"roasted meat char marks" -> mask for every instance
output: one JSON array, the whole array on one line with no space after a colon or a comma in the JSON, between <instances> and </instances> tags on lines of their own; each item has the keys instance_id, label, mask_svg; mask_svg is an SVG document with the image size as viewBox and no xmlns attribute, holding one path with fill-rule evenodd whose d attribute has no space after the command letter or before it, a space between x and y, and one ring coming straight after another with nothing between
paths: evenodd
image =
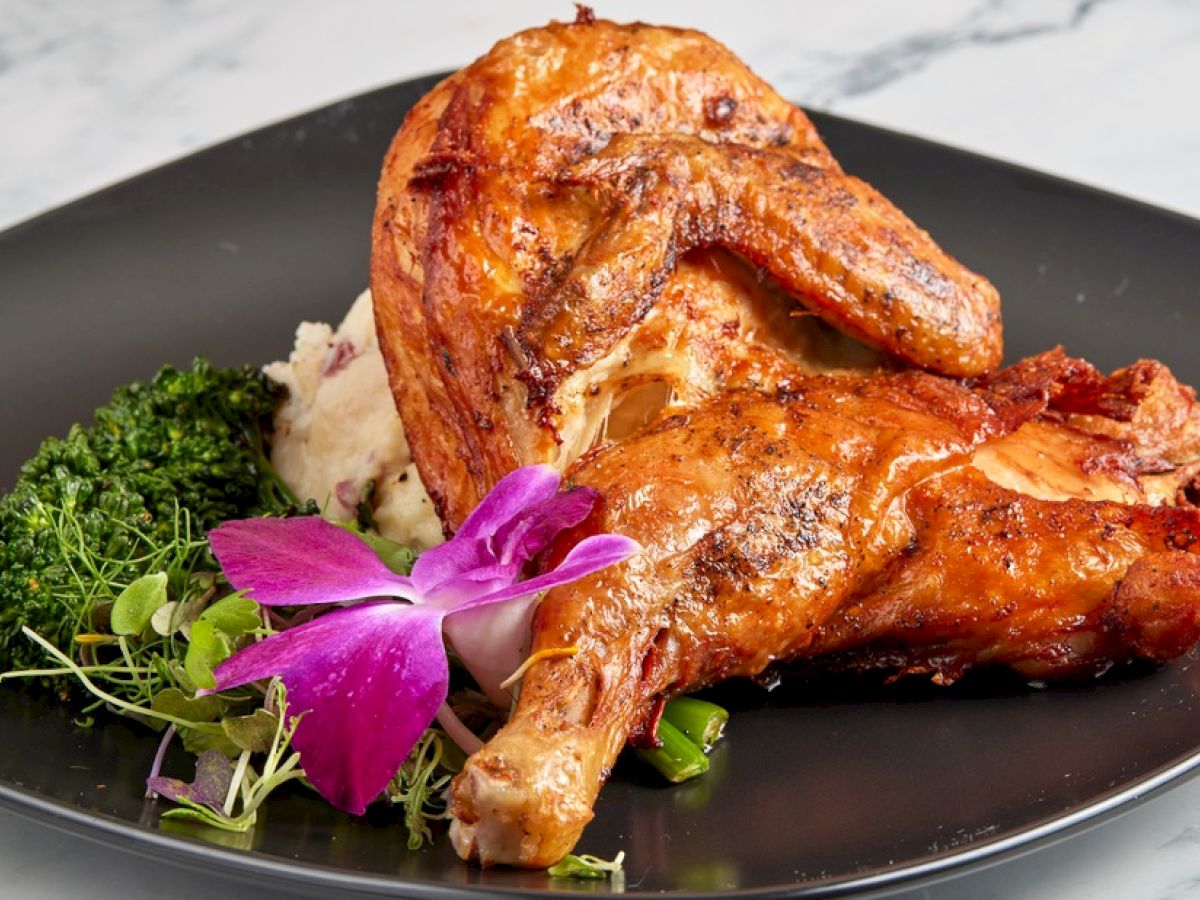
<instances>
[{"instance_id":1,"label":"roasted meat char marks","mask_svg":"<svg viewBox=\"0 0 1200 900\"><path fill-rule=\"evenodd\" d=\"M570 273L541 301L527 307L519 335L529 363L522 374L534 403L547 402L564 375L595 362L649 313L682 255L698 248L719 247L735 252L765 272L798 301L834 325L905 362L952 375L977 375L996 366L1001 354L999 299L991 285L950 258L888 201L863 182L820 165L821 159L801 151L709 142L691 135L617 135L600 151L569 171L565 179L594 189L606 213L579 252Z\"/></svg>"}]
</instances>

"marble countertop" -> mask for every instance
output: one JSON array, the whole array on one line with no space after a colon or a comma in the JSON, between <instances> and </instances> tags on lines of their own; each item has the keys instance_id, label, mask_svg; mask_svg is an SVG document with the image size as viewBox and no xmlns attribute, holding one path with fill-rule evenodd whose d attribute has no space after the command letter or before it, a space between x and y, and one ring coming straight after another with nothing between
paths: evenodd
<instances>
[{"instance_id":1,"label":"marble countertop","mask_svg":"<svg viewBox=\"0 0 1200 900\"><path fill-rule=\"evenodd\" d=\"M1200 116L1200 6L1190 0L852 0L839 4L748 2L734 15L728 3L692 0L611 1L595 4L602 15L692 25L725 41L785 95L806 104L1048 171L1200 217ZM569 3L449 0L422 5L359 0L336 12L319 0L173 2L141 0L92 5L61 0L0 0L0 227L245 130L396 80L460 66L512 31L573 13Z\"/></svg>"},{"instance_id":2,"label":"marble countertop","mask_svg":"<svg viewBox=\"0 0 1200 900\"><path fill-rule=\"evenodd\" d=\"M1200 4L1189 0L851 0L821 3L595 0L598 14L695 26L721 38L786 95L806 105L1000 157L1200 218ZM512 30L574 15L569 3L447 0L420 6L374 0L335 5L314 0L175 0L126 0L98 5L56 0L0 0L0 229L138 172L277 119L404 78L460 66ZM1200 898L1200 780L1192 780L1103 827L1071 840L1071 852L1040 852L1000 866L974 896L1045 898L1105 897ZM0 895L39 899L81 895L128 900L163 896L204 897L236 889L209 874L180 879L166 864L138 861L0 812ZM951 881L910 895L934 898L962 896L962 885ZM256 888L258 899L288 896Z\"/></svg>"}]
</instances>

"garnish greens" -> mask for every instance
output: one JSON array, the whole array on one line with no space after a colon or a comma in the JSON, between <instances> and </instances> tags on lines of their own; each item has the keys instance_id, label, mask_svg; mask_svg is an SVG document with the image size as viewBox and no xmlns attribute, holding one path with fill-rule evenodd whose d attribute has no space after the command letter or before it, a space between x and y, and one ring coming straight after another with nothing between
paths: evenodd
<instances>
[{"instance_id":1,"label":"garnish greens","mask_svg":"<svg viewBox=\"0 0 1200 900\"><path fill-rule=\"evenodd\" d=\"M273 790L288 781L304 777L297 752L287 752L300 717L288 718L285 691L277 681L272 681L268 692L274 691L277 708L275 715L259 708L251 719L256 719L244 734L248 737L235 765L219 750L204 750L197 759L195 780L189 784L175 779L153 776L149 779L149 788L181 805L163 813L163 817L191 820L226 830L245 832L255 824L258 808ZM249 763L255 750L262 750L266 756L257 772Z\"/></svg>"},{"instance_id":2,"label":"garnish greens","mask_svg":"<svg viewBox=\"0 0 1200 900\"><path fill-rule=\"evenodd\" d=\"M624 852L620 851L611 862L592 855L584 854L578 855L568 854L548 870L548 874L554 877L594 880L611 879L615 886L623 886L624 875L623 868Z\"/></svg>"},{"instance_id":3,"label":"garnish greens","mask_svg":"<svg viewBox=\"0 0 1200 900\"><path fill-rule=\"evenodd\" d=\"M280 390L254 369L219 369L200 359L187 372L165 367L151 382L121 387L96 415L93 427L74 426L65 439L48 438L22 470L12 492L0 499L0 672L0 679L23 678L55 687L66 700L73 680L86 694L77 722L87 725L98 707L133 718L163 734L149 781L153 789L181 806L163 815L196 819L225 830L242 831L252 826L257 808L275 787L304 777L290 742L299 718L287 722L282 688L275 681L197 697L197 690L214 685L212 670L236 650L295 623L296 610L264 610L248 597L232 592L210 553L206 533L223 521L250 516L316 513L315 503L300 504L269 465L265 445ZM450 771L445 762L453 754L430 752L440 734L430 730L397 779L412 843L429 837L428 820L442 814L440 791ZM177 738L197 759L197 778L190 784L159 775L168 745ZM401 570L412 565L412 551L372 535L385 562Z\"/></svg>"},{"instance_id":4,"label":"garnish greens","mask_svg":"<svg viewBox=\"0 0 1200 900\"><path fill-rule=\"evenodd\" d=\"M56 687L66 700L73 682L87 693L79 724L100 707L137 720L162 734L147 783L150 790L179 804L162 815L240 833L253 826L259 806L276 787L296 781L321 789L320 770L306 776L292 741L310 711L289 717L283 681L224 678L220 692L214 670L235 655L286 644L290 629L308 627L330 604L264 606L231 587L210 550L209 533L223 523L248 529L272 528L260 517L285 518L319 511L312 501L301 505L267 462L267 434L280 391L254 369L220 369L198 359L187 372L165 367L151 382L123 387L96 413L93 427L74 426L65 440L49 438L23 467L12 492L0 499L0 672L0 679L24 678ZM380 780L382 796L403 808L410 849L432 839L431 823L447 817L445 789L465 760L462 752L441 728L427 727L392 776ZM348 530L362 539L353 571L377 569L369 596L379 595L381 581L395 580L399 595L417 600L466 576L447 568L449 546L418 560L411 550L375 534L367 509ZM661 747L639 753L673 782L707 771L707 753L728 717L718 706L679 698L667 705L657 734ZM580 491L558 492L558 474L535 467L509 477L542 481L543 509L514 508L505 515L583 516L593 499ZM619 879L623 853L610 863L592 856L569 856L549 871L555 876ZM624 558L637 546L616 535L604 535L573 551L594 570ZM187 782L160 774L169 746L177 738L196 759L194 779ZM549 571L529 583L496 591L494 599L526 600L563 578ZM474 534L467 520L455 542L489 541L488 534ZM350 615L380 615L378 606L341 611L343 622ZM502 687L484 678L479 682L498 704ZM445 695L445 686L422 714L427 722ZM479 636L463 632L454 637L457 649ZM320 566L310 553L299 565ZM441 618L425 614L441 631Z\"/></svg>"},{"instance_id":5,"label":"garnish greens","mask_svg":"<svg viewBox=\"0 0 1200 900\"><path fill-rule=\"evenodd\" d=\"M97 410L93 427L74 426L65 439L49 438L23 467L13 490L0 500L0 669L36 667L42 652L19 635L25 625L61 648L69 647L77 634L92 631L120 591L143 575L166 572L176 598L183 601L198 572L216 570L203 541L206 531L228 518L293 512L298 502L272 470L265 453L265 436L279 391L254 369L223 369L198 359L188 371L165 367L149 382L118 388L107 405Z\"/></svg>"}]
</instances>

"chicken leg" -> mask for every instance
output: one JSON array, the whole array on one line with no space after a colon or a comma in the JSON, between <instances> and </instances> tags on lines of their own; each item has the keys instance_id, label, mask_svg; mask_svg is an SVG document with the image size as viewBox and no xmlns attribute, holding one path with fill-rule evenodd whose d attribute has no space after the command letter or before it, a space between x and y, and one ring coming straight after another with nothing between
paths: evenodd
<instances>
[{"instance_id":1,"label":"chicken leg","mask_svg":"<svg viewBox=\"0 0 1200 900\"><path fill-rule=\"evenodd\" d=\"M928 671L950 680L972 664L1007 663L1032 678L1097 670L1135 655L1166 659L1199 637L1200 598L1193 589L1200 510L1092 500L1042 500L996 485L971 463L978 450L1037 420L1052 427L1060 414L1051 405L1072 403L1105 382L1089 367L1058 353L1039 358L974 388L916 372L858 379L809 377L783 396L731 391L698 408L671 414L631 438L580 460L570 476L599 490L604 503L581 529L620 531L642 542L643 554L625 565L547 594L534 617L534 650L576 645L573 657L543 660L529 670L512 720L469 763L453 785L452 836L460 853L488 863L549 864L569 850L591 815L591 805L619 750L662 698L736 675L756 675L776 661L861 648L871 664Z\"/></svg>"}]
</instances>

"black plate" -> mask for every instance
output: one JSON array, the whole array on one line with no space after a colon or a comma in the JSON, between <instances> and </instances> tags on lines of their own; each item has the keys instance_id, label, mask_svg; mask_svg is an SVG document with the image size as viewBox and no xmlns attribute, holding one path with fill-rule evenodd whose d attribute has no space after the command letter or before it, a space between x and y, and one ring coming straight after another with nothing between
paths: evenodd
<instances>
[{"instance_id":1,"label":"black plate","mask_svg":"<svg viewBox=\"0 0 1200 900\"><path fill-rule=\"evenodd\" d=\"M789 683L769 695L751 687L726 692L737 713L708 778L668 791L619 776L605 789L581 848L607 857L624 848L632 890L830 893L920 877L1013 850L1124 805L1197 765L1200 749L1196 715L1200 670L1190 658L1159 670L1115 673L1098 683L1039 691L979 678L945 691L914 684L892 689L845 680ZM336 319L365 283L374 184L383 149L408 107L435 82L426 78L375 92L234 140L32 220L0 235L0 483L7 484L44 435L63 432L123 383L201 353L225 364L266 361L285 353L300 318ZM1147 355L1166 361L1185 381L1200 382L1195 336L1200 333L1200 225L1184 218L944 147L828 116L813 117L846 168L876 184L954 253L992 278L1003 293L1010 358L1059 343L1107 368ZM113 842L234 873L413 896L454 895L475 889L572 890L540 873L481 872L458 863L444 838L434 849L410 854L386 815L358 822L299 792L272 803L245 848L224 848L159 828L156 806L142 801L142 781L155 747L150 737L119 720L79 731L65 714L16 688L0 690L0 799L7 805Z\"/></svg>"}]
</instances>

